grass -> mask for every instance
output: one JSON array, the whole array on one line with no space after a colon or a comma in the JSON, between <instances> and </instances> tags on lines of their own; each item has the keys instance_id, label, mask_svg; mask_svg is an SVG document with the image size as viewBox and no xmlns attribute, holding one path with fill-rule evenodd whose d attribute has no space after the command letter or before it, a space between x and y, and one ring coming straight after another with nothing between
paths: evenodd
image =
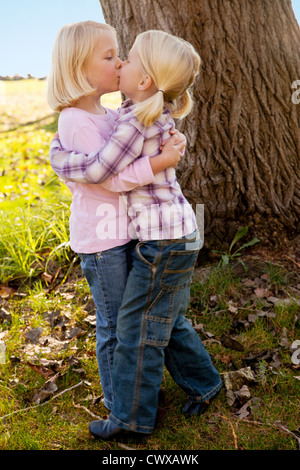
<instances>
[{"instance_id":1,"label":"grass","mask_svg":"<svg viewBox=\"0 0 300 470\"><path fill-rule=\"evenodd\" d=\"M250 367L255 377L255 382L242 381L251 396L244 397L237 394L233 404L229 403L225 386L205 415L187 420L180 411L186 398L165 370L162 386L166 392L168 416L145 442L118 443L96 441L90 437L87 428L94 415L103 417L108 414L101 401L101 392L95 354L95 308L86 282L82 277L78 262L68 245L68 224L70 197L68 190L53 174L47 157L49 145L57 125L57 116L52 114L45 103L44 82L33 80L7 83L7 106L2 114L0 141L0 227L0 339L6 343L6 362L0 365L0 450L94 450L111 451L131 448L145 451L246 450L297 450L299 442L299 366L291 361L291 345L299 336L299 273L294 259L258 246L242 253L241 257L247 269L239 263L220 266L213 257L200 261L193 281L188 316L224 379L228 373ZM110 106L117 104L113 96Z\"/></svg>"}]
</instances>

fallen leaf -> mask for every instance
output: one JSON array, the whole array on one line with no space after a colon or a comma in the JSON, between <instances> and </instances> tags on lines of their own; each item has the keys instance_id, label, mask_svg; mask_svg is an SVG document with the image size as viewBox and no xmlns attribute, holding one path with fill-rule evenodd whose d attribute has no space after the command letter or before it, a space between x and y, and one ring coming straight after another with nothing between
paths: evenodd
<instances>
[{"instance_id":1,"label":"fallen leaf","mask_svg":"<svg viewBox=\"0 0 300 470\"><path fill-rule=\"evenodd\" d=\"M65 332L64 339L66 340L70 340L76 337L77 338L81 337L82 336L86 333L86 331L80 328L76 327L71 327L70 329Z\"/></svg>"},{"instance_id":2,"label":"fallen leaf","mask_svg":"<svg viewBox=\"0 0 300 470\"><path fill-rule=\"evenodd\" d=\"M284 346L288 347L290 343L287 337L288 331L286 327L284 327L283 330L281 337L279 342L280 346Z\"/></svg>"},{"instance_id":3,"label":"fallen leaf","mask_svg":"<svg viewBox=\"0 0 300 470\"><path fill-rule=\"evenodd\" d=\"M228 310L232 313L236 313L238 312L238 308L231 304L228 306Z\"/></svg>"},{"instance_id":4,"label":"fallen leaf","mask_svg":"<svg viewBox=\"0 0 300 470\"><path fill-rule=\"evenodd\" d=\"M256 322L258 318L258 314L251 313L247 315L249 316L247 317L249 322L254 323Z\"/></svg>"},{"instance_id":5,"label":"fallen leaf","mask_svg":"<svg viewBox=\"0 0 300 470\"><path fill-rule=\"evenodd\" d=\"M244 330L248 330L251 326L249 323L249 321L244 319L237 318L233 320L232 325L232 330L237 331Z\"/></svg>"},{"instance_id":6,"label":"fallen leaf","mask_svg":"<svg viewBox=\"0 0 300 470\"><path fill-rule=\"evenodd\" d=\"M256 285L256 282L254 280L250 279L246 279L242 281L243 285L246 287L252 287Z\"/></svg>"},{"instance_id":7,"label":"fallen leaf","mask_svg":"<svg viewBox=\"0 0 300 470\"><path fill-rule=\"evenodd\" d=\"M279 352L277 350L274 355L272 357L272 362L270 364L272 367L277 368L277 369L281 367L282 363L281 357Z\"/></svg>"},{"instance_id":8,"label":"fallen leaf","mask_svg":"<svg viewBox=\"0 0 300 470\"><path fill-rule=\"evenodd\" d=\"M222 345L228 348L233 349L239 351L244 351L244 346L239 342L233 338L223 333L220 339Z\"/></svg>"},{"instance_id":9,"label":"fallen leaf","mask_svg":"<svg viewBox=\"0 0 300 470\"><path fill-rule=\"evenodd\" d=\"M258 310L256 313L252 313L247 316L249 322L256 322L259 317L275 318L276 317L276 313L274 312L266 312L262 310Z\"/></svg>"},{"instance_id":10,"label":"fallen leaf","mask_svg":"<svg viewBox=\"0 0 300 470\"><path fill-rule=\"evenodd\" d=\"M56 386L56 381L58 377L57 373L54 377L47 381L41 390L34 394L33 399L34 404L39 404L44 401L58 389L57 384Z\"/></svg>"},{"instance_id":11,"label":"fallen leaf","mask_svg":"<svg viewBox=\"0 0 300 470\"><path fill-rule=\"evenodd\" d=\"M194 330L197 332L199 332L203 334L206 338L210 338L214 337L214 334L213 334L209 332L205 331L204 326L203 324L198 324L194 326Z\"/></svg>"},{"instance_id":12,"label":"fallen leaf","mask_svg":"<svg viewBox=\"0 0 300 470\"><path fill-rule=\"evenodd\" d=\"M296 303L299 307L300 305L300 301L292 298L286 298L282 299L278 299L278 300L279 301L275 302L275 306L280 306L285 307L283 306L288 306L292 305Z\"/></svg>"},{"instance_id":13,"label":"fallen leaf","mask_svg":"<svg viewBox=\"0 0 300 470\"><path fill-rule=\"evenodd\" d=\"M83 320L87 323L94 327L96 326L96 316L94 315L89 315Z\"/></svg>"},{"instance_id":14,"label":"fallen leaf","mask_svg":"<svg viewBox=\"0 0 300 470\"><path fill-rule=\"evenodd\" d=\"M25 333L24 335L27 341L28 341L32 343L38 343L38 342L43 330L43 328L39 327L37 328L33 328Z\"/></svg>"},{"instance_id":15,"label":"fallen leaf","mask_svg":"<svg viewBox=\"0 0 300 470\"><path fill-rule=\"evenodd\" d=\"M73 293L64 292L66 293L61 292L63 293L60 293L60 294L64 299L68 300L72 300L75 296L75 294Z\"/></svg>"},{"instance_id":16,"label":"fallen leaf","mask_svg":"<svg viewBox=\"0 0 300 470\"><path fill-rule=\"evenodd\" d=\"M45 272L41 274L42 279L46 282L49 283L51 283L53 278L54 277L46 272Z\"/></svg>"},{"instance_id":17,"label":"fallen leaf","mask_svg":"<svg viewBox=\"0 0 300 470\"><path fill-rule=\"evenodd\" d=\"M255 289L254 292L258 298L267 298L269 297L271 293L270 292L267 288L259 287Z\"/></svg>"},{"instance_id":18,"label":"fallen leaf","mask_svg":"<svg viewBox=\"0 0 300 470\"><path fill-rule=\"evenodd\" d=\"M3 285L0 285L0 297L4 299L8 298L14 293L14 289Z\"/></svg>"},{"instance_id":19,"label":"fallen leaf","mask_svg":"<svg viewBox=\"0 0 300 470\"><path fill-rule=\"evenodd\" d=\"M233 406L237 401L240 405L241 404L245 403L251 396L250 390L249 389L247 385L243 385L239 390L234 391L231 389L226 391L227 398L227 402L229 406Z\"/></svg>"},{"instance_id":20,"label":"fallen leaf","mask_svg":"<svg viewBox=\"0 0 300 470\"><path fill-rule=\"evenodd\" d=\"M232 360L232 357L224 355L217 354L216 353L215 358L219 360L225 364L229 364Z\"/></svg>"},{"instance_id":21,"label":"fallen leaf","mask_svg":"<svg viewBox=\"0 0 300 470\"><path fill-rule=\"evenodd\" d=\"M237 397L242 398L249 398L251 396L250 391L247 385L243 385L240 390L239 389L236 393Z\"/></svg>"},{"instance_id":22,"label":"fallen leaf","mask_svg":"<svg viewBox=\"0 0 300 470\"><path fill-rule=\"evenodd\" d=\"M277 368L281 367L282 363L281 357L279 351L277 350L268 350L258 353L250 353L246 358L245 356L245 361L247 364L254 365L263 361L269 362L272 367Z\"/></svg>"},{"instance_id":23,"label":"fallen leaf","mask_svg":"<svg viewBox=\"0 0 300 470\"><path fill-rule=\"evenodd\" d=\"M56 327L61 327L68 323L69 319L65 315L64 316L60 310L55 310L51 312L47 312L45 315L45 317L49 323L52 329Z\"/></svg>"},{"instance_id":24,"label":"fallen leaf","mask_svg":"<svg viewBox=\"0 0 300 470\"><path fill-rule=\"evenodd\" d=\"M250 367L245 367L247 368L243 368L236 371L231 371L224 374L224 383L227 390L238 391L244 384L248 384L256 382L253 372Z\"/></svg>"},{"instance_id":25,"label":"fallen leaf","mask_svg":"<svg viewBox=\"0 0 300 470\"><path fill-rule=\"evenodd\" d=\"M3 308L1 308L0 311L0 320L10 323L11 323L12 319L11 314L8 312Z\"/></svg>"},{"instance_id":26,"label":"fallen leaf","mask_svg":"<svg viewBox=\"0 0 300 470\"><path fill-rule=\"evenodd\" d=\"M279 299L277 297L271 296L267 298L267 300L272 303L275 304Z\"/></svg>"},{"instance_id":27,"label":"fallen leaf","mask_svg":"<svg viewBox=\"0 0 300 470\"><path fill-rule=\"evenodd\" d=\"M28 361L27 360L27 365L35 372L36 372L46 378L48 378L54 375L55 373L50 369L49 369L42 365L37 365L33 364Z\"/></svg>"},{"instance_id":28,"label":"fallen leaf","mask_svg":"<svg viewBox=\"0 0 300 470\"><path fill-rule=\"evenodd\" d=\"M227 402L229 406L233 406L236 400L236 397L233 391L231 390L227 390L226 394L227 398Z\"/></svg>"},{"instance_id":29,"label":"fallen leaf","mask_svg":"<svg viewBox=\"0 0 300 470\"><path fill-rule=\"evenodd\" d=\"M240 419L243 419L247 417L250 413L248 410L251 400L249 400L242 406L236 414Z\"/></svg>"}]
</instances>

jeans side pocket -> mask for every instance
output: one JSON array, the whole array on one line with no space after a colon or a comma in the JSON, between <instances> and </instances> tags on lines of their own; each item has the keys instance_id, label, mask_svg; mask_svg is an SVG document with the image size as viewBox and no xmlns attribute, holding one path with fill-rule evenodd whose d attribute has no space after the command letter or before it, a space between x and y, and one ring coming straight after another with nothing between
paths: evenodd
<instances>
[{"instance_id":1,"label":"jeans side pocket","mask_svg":"<svg viewBox=\"0 0 300 470\"><path fill-rule=\"evenodd\" d=\"M156 346L166 347L168 344L171 332L172 314L174 306L174 294L169 292L167 296L162 289L158 295L152 303L145 317L146 325L146 332L144 340L144 343L149 345Z\"/></svg>"},{"instance_id":2,"label":"jeans side pocket","mask_svg":"<svg viewBox=\"0 0 300 470\"><path fill-rule=\"evenodd\" d=\"M197 248L196 250L182 251L171 251L161 278L160 285L162 289L166 290L173 291L185 288L191 283L195 265L199 251Z\"/></svg>"}]
</instances>

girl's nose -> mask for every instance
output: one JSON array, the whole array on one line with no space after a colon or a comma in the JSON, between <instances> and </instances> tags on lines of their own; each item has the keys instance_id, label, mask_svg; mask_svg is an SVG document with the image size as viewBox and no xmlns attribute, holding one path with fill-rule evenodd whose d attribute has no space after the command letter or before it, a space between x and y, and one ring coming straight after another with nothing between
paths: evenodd
<instances>
[{"instance_id":1,"label":"girl's nose","mask_svg":"<svg viewBox=\"0 0 300 470\"><path fill-rule=\"evenodd\" d=\"M121 59L119 58L117 58L116 64L116 68L118 68L118 69L122 67L123 65L123 63Z\"/></svg>"}]
</instances>

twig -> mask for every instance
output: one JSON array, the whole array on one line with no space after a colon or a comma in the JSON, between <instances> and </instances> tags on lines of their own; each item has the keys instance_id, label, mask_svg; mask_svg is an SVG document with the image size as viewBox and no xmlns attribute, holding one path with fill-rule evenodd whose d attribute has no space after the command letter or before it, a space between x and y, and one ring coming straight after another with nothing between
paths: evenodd
<instances>
[{"instance_id":1,"label":"twig","mask_svg":"<svg viewBox=\"0 0 300 470\"><path fill-rule=\"evenodd\" d=\"M234 444L235 450L238 450L237 437L236 433L235 432L234 427L230 420L226 416L220 415L219 415L221 418L227 420L232 430L232 432L234 440Z\"/></svg>"},{"instance_id":2,"label":"twig","mask_svg":"<svg viewBox=\"0 0 300 470\"><path fill-rule=\"evenodd\" d=\"M270 426L275 428L286 433L287 434L289 434L294 437L297 441L299 450L300 450L300 439L296 434L291 431L285 426L281 424L263 423L262 423L258 421L253 421L245 419L237 418L240 421L250 424L266 426Z\"/></svg>"},{"instance_id":3,"label":"twig","mask_svg":"<svg viewBox=\"0 0 300 470\"><path fill-rule=\"evenodd\" d=\"M121 448L127 450L137 450L137 449L130 447L120 442L117 442L117 445Z\"/></svg>"},{"instance_id":4,"label":"twig","mask_svg":"<svg viewBox=\"0 0 300 470\"><path fill-rule=\"evenodd\" d=\"M94 418L98 420L102 419L102 418L96 415L87 408L85 406L76 404L74 400L74 392L73 395L73 406L76 408L82 409L92 416Z\"/></svg>"},{"instance_id":5,"label":"twig","mask_svg":"<svg viewBox=\"0 0 300 470\"><path fill-rule=\"evenodd\" d=\"M82 381L77 384L69 388L62 391L45 402L32 406L22 409L14 411L14 412L8 414L1 417L0 416L0 420L2 420L8 417L21 412L30 410L39 407L43 406L47 404L51 401L62 395L67 392L72 390L84 384L84 381Z\"/></svg>"},{"instance_id":6,"label":"twig","mask_svg":"<svg viewBox=\"0 0 300 470\"><path fill-rule=\"evenodd\" d=\"M288 256L285 255L285 258L291 261L295 264L296 264L296 266L300 268L300 264L298 263L293 259Z\"/></svg>"},{"instance_id":7,"label":"twig","mask_svg":"<svg viewBox=\"0 0 300 470\"><path fill-rule=\"evenodd\" d=\"M300 439L296 434L291 431L285 426L281 424L277 423L277 424L258 422L260 421L253 421L236 417L233 418L237 419L240 422L244 422L248 424L264 426L273 427L290 435L294 437L297 441L299 450L300 450ZM237 450L237 441L235 432L232 424L228 418L222 415L218 415L222 418L228 421L232 429L235 440L235 447Z\"/></svg>"}]
</instances>

